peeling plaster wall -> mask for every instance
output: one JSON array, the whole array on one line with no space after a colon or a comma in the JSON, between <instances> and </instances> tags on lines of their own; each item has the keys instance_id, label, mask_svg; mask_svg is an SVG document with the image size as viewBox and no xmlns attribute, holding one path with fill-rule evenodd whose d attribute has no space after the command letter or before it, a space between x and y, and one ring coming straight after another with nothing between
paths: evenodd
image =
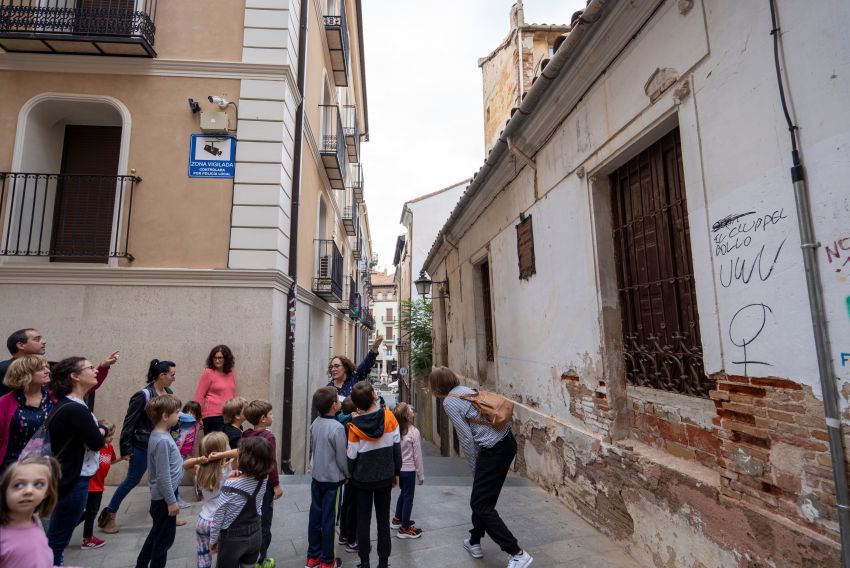
<instances>
[{"instance_id":1,"label":"peeling plaster wall","mask_svg":"<svg viewBox=\"0 0 850 568\"><path fill-rule=\"evenodd\" d=\"M790 173L790 146L776 87L768 4L698 0L692 4L668 0L590 89L535 156L536 173L516 162L517 177L496 194L435 272L447 272L452 291L447 320L449 366L525 404L538 419L518 418L516 429L521 447L515 468L560 496L570 506L611 535L630 544L633 554L649 566L824 566L837 564L834 504L830 502L829 455L822 446L823 414ZM652 401L627 387L618 360L617 298L610 294L610 229L603 224L608 174L677 126L680 132L696 292L705 369L718 383L720 394L689 408L689 398L672 393L662 401ZM790 95L798 122L818 238L825 245L818 249L836 374L840 380L845 424L850 424L850 197L846 185L850 139L850 62L839 54L850 53L850 5L836 0L815 4L778 1ZM481 319L477 264L486 258L490 263L496 359L491 368L482 365ZM518 278L515 227L521 212L533 216L536 274L526 281ZM760 469L737 462L739 448L761 462ZM644 424L628 417L631 411L653 418ZM639 436L656 427L656 438Z\"/></svg>"}]
</instances>

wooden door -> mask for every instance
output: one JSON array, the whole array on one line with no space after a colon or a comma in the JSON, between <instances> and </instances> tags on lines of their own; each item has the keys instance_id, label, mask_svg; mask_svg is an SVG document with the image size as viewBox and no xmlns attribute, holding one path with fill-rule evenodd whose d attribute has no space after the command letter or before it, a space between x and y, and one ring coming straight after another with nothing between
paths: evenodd
<instances>
[{"instance_id":1,"label":"wooden door","mask_svg":"<svg viewBox=\"0 0 850 568\"><path fill-rule=\"evenodd\" d=\"M121 139L121 127L104 126L66 125L61 172L54 211L52 261L96 262L105 263L109 258Z\"/></svg>"}]
</instances>

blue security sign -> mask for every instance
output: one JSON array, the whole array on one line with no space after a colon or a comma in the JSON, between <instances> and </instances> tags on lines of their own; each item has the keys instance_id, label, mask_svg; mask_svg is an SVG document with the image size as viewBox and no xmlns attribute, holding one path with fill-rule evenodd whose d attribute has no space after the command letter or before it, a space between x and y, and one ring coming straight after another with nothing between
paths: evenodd
<instances>
[{"instance_id":1,"label":"blue security sign","mask_svg":"<svg viewBox=\"0 0 850 568\"><path fill-rule=\"evenodd\" d=\"M229 136L197 134L192 134L190 140L190 151L188 173L189 178L233 178L235 171L235 163L236 141L235 137Z\"/></svg>"}]
</instances>

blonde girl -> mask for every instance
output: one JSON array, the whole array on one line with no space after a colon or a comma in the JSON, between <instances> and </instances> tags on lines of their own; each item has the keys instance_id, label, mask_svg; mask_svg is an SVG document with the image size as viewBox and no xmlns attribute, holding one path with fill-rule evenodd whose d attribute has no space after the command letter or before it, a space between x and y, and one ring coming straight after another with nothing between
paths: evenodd
<instances>
[{"instance_id":1,"label":"blonde girl","mask_svg":"<svg viewBox=\"0 0 850 568\"><path fill-rule=\"evenodd\" d=\"M31 456L10 465L0 481L0 567L10 567L25 566L32 568L49 568L53 566L53 552L49 546L40 518L51 514L58 500L58 481L60 473L59 463L54 458Z\"/></svg>"},{"instance_id":2,"label":"blonde girl","mask_svg":"<svg viewBox=\"0 0 850 568\"><path fill-rule=\"evenodd\" d=\"M395 515L390 524L398 529L397 537L401 539L412 539L419 538L422 533L411 518L416 483L423 485L425 480L421 444L421 436L419 430L413 425L414 413L412 406L402 402L397 405L393 412L399 424L401 440L402 466L399 478L399 486L401 491L397 501Z\"/></svg>"},{"instance_id":3,"label":"blonde girl","mask_svg":"<svg viewBox=\"0 0 850 568\"><path fill-rule=\"evenodd\" d=\"M218 431L207 434L201 441L200 450L201 457L184 460L184 469L195 469L195 485L202 495L203 504L197 519L196 526L198 568L210 568L212 564L212 558L210 550L210 529L217 506L222 485L232 470L232 459L217 459L222 452L226 452L229 447L229 438L222 432Z\"/></svg>"}]
</instances>

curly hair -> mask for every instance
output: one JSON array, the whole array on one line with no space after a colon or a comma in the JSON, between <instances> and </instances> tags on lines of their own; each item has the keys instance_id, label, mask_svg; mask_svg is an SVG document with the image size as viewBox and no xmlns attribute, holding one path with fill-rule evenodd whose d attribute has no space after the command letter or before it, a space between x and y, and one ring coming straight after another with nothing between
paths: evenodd
<instances>
[{"instance_id":1,"label":"curly hair","mask_svg":"<svg viewBox=\"0 0 850 568\"><path fill-rule=\"evenodd\" d=\"M30 354L13 360L6 373L3 383L6 386L14 390L26 388L32 382L32 375L48 366L48 360L45 356Z\"/></svg>"},{"instance_id":2,"label":"curly hair","mask_svg":"<svg viewBox=\"0 0 850 568\"><path fill-rule=\"evenodd\" d=\"M220 352L224 358L223 372L226 374L230 373L234 367L235 359L231 350L228 346L222 344L214 347L209 354L206 361L206 367L210 369L215 369L214 358L216 354Z\"/></svg>"},{"instance_id":3,"label":"curly hair","mask_svg":"<svg viewBox=\"0 0 850 568\"><path fill-rule=\"evenodd\" d=\"M353 362L347 357L343 355L336 355L330 359L328 366L328 375L331 376L331 371L334 359L338 359L345 369L346 374L346 378L351 376L355 373L356 368Z\"/></svg>"},{"instance_id":4,"label":"curly hair","mask_svg":"<svg viewBox=\"0 0 850 568\"><path fill-rule=\"evenodd\" d=\"M77 356L67 358L60 361L54 365L51 374L50 388L56 397L61 398L65 397L74 390L74 381L70 375L81 372L80 365L86 358Z\"/></svg>"}]
</instances>

